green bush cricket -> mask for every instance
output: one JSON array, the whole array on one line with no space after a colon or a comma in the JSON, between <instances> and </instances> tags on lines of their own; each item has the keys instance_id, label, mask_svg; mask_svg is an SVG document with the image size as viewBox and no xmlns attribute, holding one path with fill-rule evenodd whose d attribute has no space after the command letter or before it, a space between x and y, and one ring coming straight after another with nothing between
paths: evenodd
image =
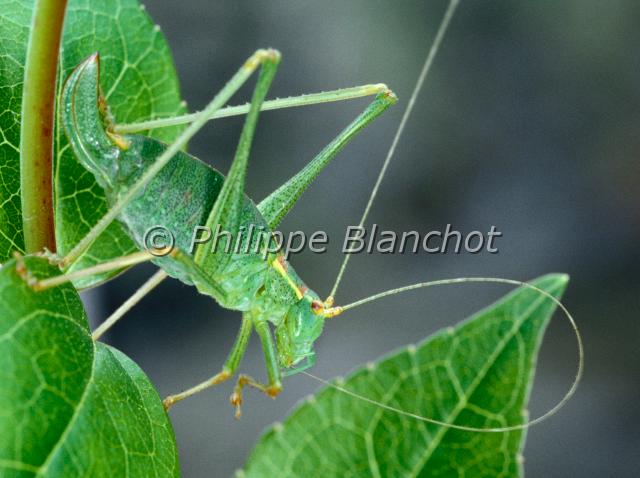
<instances>
[{"instance_id":1,"label":"green bush cricket","mask_svg":"<svg viewBox=\"0 0 640 478\"><path fill-rule=\"evenodd\" d=\"M314 364L313 343L321 334L325 320L352 308L389 295L427 286L463 282L496 282L533 287L525 283L503 279L481 278L459 279L422 283L381 293L342 307L333 307L333 297L346 266L344 262L330 296L324 301L303 282L280 252L248 247L253 252L237 254L210 250L204 243L192 250L194 227L220 228L241 237L250 225L271 232L316 177L351 139L396 101L395 95L384 85L371 85L266 103L265 98L281 58L276 50L260 50L253 54L203 111L190 117L191 124L170 147L148 137L126 134L135 128L112 124L106 104L99 94L99 57L95 54L78 66L66 82L61 103L63 123L77 158L94 176L106 193L111 208L95 227L59 264L63 267L70 265L115 218L122 222L142 252L42 282L28 276L35 289L52 287L64 281L110 269L118 269L151 260L162 269L93 334L96 339L143 296L168 275L194 286L202 293L212 297L223 306L243 313L242 323L235 343L221 371L209 379L181 393L167 397L164 402L167 409L176 402L231 378L236 373L253 327L259 335L264 353L268 380L265 385L246 375L239 375L231 400L239 417L243 387L249 385L275 398L282 388L282 374L302 371ZM300 172L257 205L245 195L244 186L251 143L260 111L272 107L294 106L376 94L375 98L367 108ZM227 177L180 150L211 117L223 115L247 113L235 158ZM249 107L223 110L223 106L257 69L259 76ZM148 251L147 232L159 223L172 232L176 242L166 250ZM556 412L574 392L581 370L581 362L578 374L570 390L558 405L541 417L525 424L488 430L458 426L453 428L477 431L504 431L528 426ZM424 79L457 2L453 1L450 6L425 64L419 85ZM397 142L398 134L386 160L362 219L363 224ZM170 119L138 124L137 130L174 124ZM556 302L576 326L565 308L554 297L536 289ZM448 426L452 425L421 417L413 417ZM252 246L253 236L241 238ZM270 323L274 326L276 340L271 336ZM399 132L408 117L406 113Z\"/></svg>"},{"instance_id":2,"label":"green bush cricket","mask_svg":"<svg viewBox=\"0 0 640 478\"><path fill-rule=\"evenodd\" d=\"M184 134L185 138L225 103L256 69L261 69L233 165L226 179L218 172L180 150L186 140L178 141L169 147L144 136L115 134L102 126L108 115L105 103L98 97L99 57L95 54L78 66L66 82L62 99L62 117L71 145L82 164L93 173L119 218L141 249L145 251L145 233L156 224L164 224L177 238L174 249L166 257L159 257L162 251L137 253L97 267L117 268L152 259L169 275L196 286L199 291L214 298L225 307L244 312L242 323L236 342L222 371L200 386L164 400L166 407L204 388L221 382L234 375L245 350L251 331L254 327L262 342L268 374L268 384L264 385L246 376L240 376L233 401L240 407L242 386L251 385L274 397L282 389L280 368L292 368L305 359L313 364L313 342L321 334L324 318L339 314L340 309L320 300L316 293L308 289L280 253L252 250L249 254L210 250L203 244L198 245L192 257L188 252L194 227L204 223L209 227L221 226L234 237L249 225L272 230L304 190L345 144L396 100L392 92L383 85L365 86L362 91L379 91L369 107L305 168L257 206L243 194L250 145L260 109L281 57L275 50L260 50L250 57L222 91ZM89 240L79 244L62 262L68 264L89 244ZM267 322L274 323L277 346L273 341ZM43 281L35 287L49 287L57 283ZM153 207L161 201L170 207ZM83 274L96 272L86 269Z\"/></svg>"}]
</instances>

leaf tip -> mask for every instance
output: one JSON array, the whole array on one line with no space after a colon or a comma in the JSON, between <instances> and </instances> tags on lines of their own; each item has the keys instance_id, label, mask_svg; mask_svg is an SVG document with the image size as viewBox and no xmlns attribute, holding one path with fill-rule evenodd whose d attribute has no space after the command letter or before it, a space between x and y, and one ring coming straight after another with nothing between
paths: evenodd
<instances>
[{"instance_id":1,"label":"leaf tip","mask_svg":"<svg viewBox=\"0 0 640 478\"><path fill-rule=\"evenodd\" d=\"M533 283L534 284L550 293L558 298L565 291L570 279L569 274L565 273L551 273L541 277Z\"/></svg>"}]
</instances>

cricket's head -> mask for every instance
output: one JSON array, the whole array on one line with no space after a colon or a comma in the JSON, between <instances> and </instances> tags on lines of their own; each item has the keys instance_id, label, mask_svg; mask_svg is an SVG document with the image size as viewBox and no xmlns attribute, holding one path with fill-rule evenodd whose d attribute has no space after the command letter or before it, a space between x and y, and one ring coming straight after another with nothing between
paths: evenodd
<instances>
[{"instance_id":1,"label":"cricket's head","mask_svg":"<svg viewBox=\"0 0 640 478\"><path fill-rule=\"evenodd\" d=\"M106 103L100 93L99 80L99 57L97 53L92 55L75 68L66 81L63 89L61 106L62 106L61 118L68 138L76 156L83 166L95 176L97 182L104 188L111 188L117 171L118 163L118 158L122 151L118 146L118 136L109 134L104 124L109 124L109 115ZM120 138L121 144L125 140Z\"/></svg>"},{"instance_id":2,"label":"cricket's head","mask_svg":"<svg viewBox=\"0 0 640 478\"><path fill-rule=\"evenodd\" d=\"M299 301L290 307L284 319L276 328L276 336L278 347L278 358L281 368L293 368L303 360L307 360L305 365L297 367L294 371L299 371L312 366L315 361L315 354L313 347L315 340L321 335L325 321L324 310L324 305L315 292L307 290Z\"/></svg>"}]
</instances>

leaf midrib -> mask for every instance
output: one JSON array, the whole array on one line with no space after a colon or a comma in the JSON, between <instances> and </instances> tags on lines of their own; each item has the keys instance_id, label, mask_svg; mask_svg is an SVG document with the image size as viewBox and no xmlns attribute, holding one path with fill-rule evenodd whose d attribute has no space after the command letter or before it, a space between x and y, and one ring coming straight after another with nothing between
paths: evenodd
<instances>
[{"instance_id":1,"label":"leaf midrib","mask_svg":"<svg viewBox=\"0 0 640 478\"><path fill-rule=\"evenodd\" d=\"M89 390L94 377L96 365L96 343L91 339L92 347L92 361L91 372L86 383L83 393L74 411L73 415L67 424L65 429L56 443L52 448L44 463L39 467L36 475L37 477L44 476L53 459L71 431L78 417L86 399L89 394Z\"/></svg>"}]
</instances>

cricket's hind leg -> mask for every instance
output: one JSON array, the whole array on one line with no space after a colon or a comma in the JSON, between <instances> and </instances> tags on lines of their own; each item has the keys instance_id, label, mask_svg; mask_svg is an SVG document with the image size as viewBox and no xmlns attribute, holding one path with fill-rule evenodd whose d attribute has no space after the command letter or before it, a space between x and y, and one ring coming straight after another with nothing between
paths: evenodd
<instances>
[{"instance_id":1,"label":"cricket's hind leg","mask_svg":"<svg viewBox=\"0 0 640 478\"><path fill-rule=\"evenodd\" d=\"M283 218L294 205L301 195L324 169L353 138L397 101L395 94L385 87L358 117L354 120L343 130L311 161L305 167L258 204L258 208L268 223L271 229L275 229Z\"/></svg>"},{"instance_id":2,"label":"cricket's hind leg","mask_svg":"<svg viewBox=\"0 0 640 478\"><path fill-rule=\"evenodd\" d=\"M370 84L327 91L267 100L261 106L260 111L265 111L306 106L350 100L377 95L389 91L387 85L380 83L376 84ZM194 121L200 113L189 113L184 115L162 118L127 124L113 124L112 129L114 135L139 133L148 130L188 124ZM212 120L248 114L250 108L250 104L227 106L213 113L208 119Z\"/></svg>"},{"instance_id":3,"label":"cricket's hind leg","mask_svg":"<svg viewBox=\"0 0 640 478\"><path fill-rule=\"evenodd\" d=\"M280 60L280 54L273 49L265 52L261 60L261 67L251 101L250 109L246 117L233 161L220 191L210 212L205 225L210 230L219 227L223 230L230 232L232 236L236 236L240 230L242 212L245 205L245 185L249 159L254 134L257 127L260 110L277 70ZM208 251L208 247L198 244L194 253L194 260L196 264L203 264L205 261L219 269L223 268L231 259L232 255L225 251ZM210 254L214 259L206 258Z\"/></svg>"}]
</instances>

